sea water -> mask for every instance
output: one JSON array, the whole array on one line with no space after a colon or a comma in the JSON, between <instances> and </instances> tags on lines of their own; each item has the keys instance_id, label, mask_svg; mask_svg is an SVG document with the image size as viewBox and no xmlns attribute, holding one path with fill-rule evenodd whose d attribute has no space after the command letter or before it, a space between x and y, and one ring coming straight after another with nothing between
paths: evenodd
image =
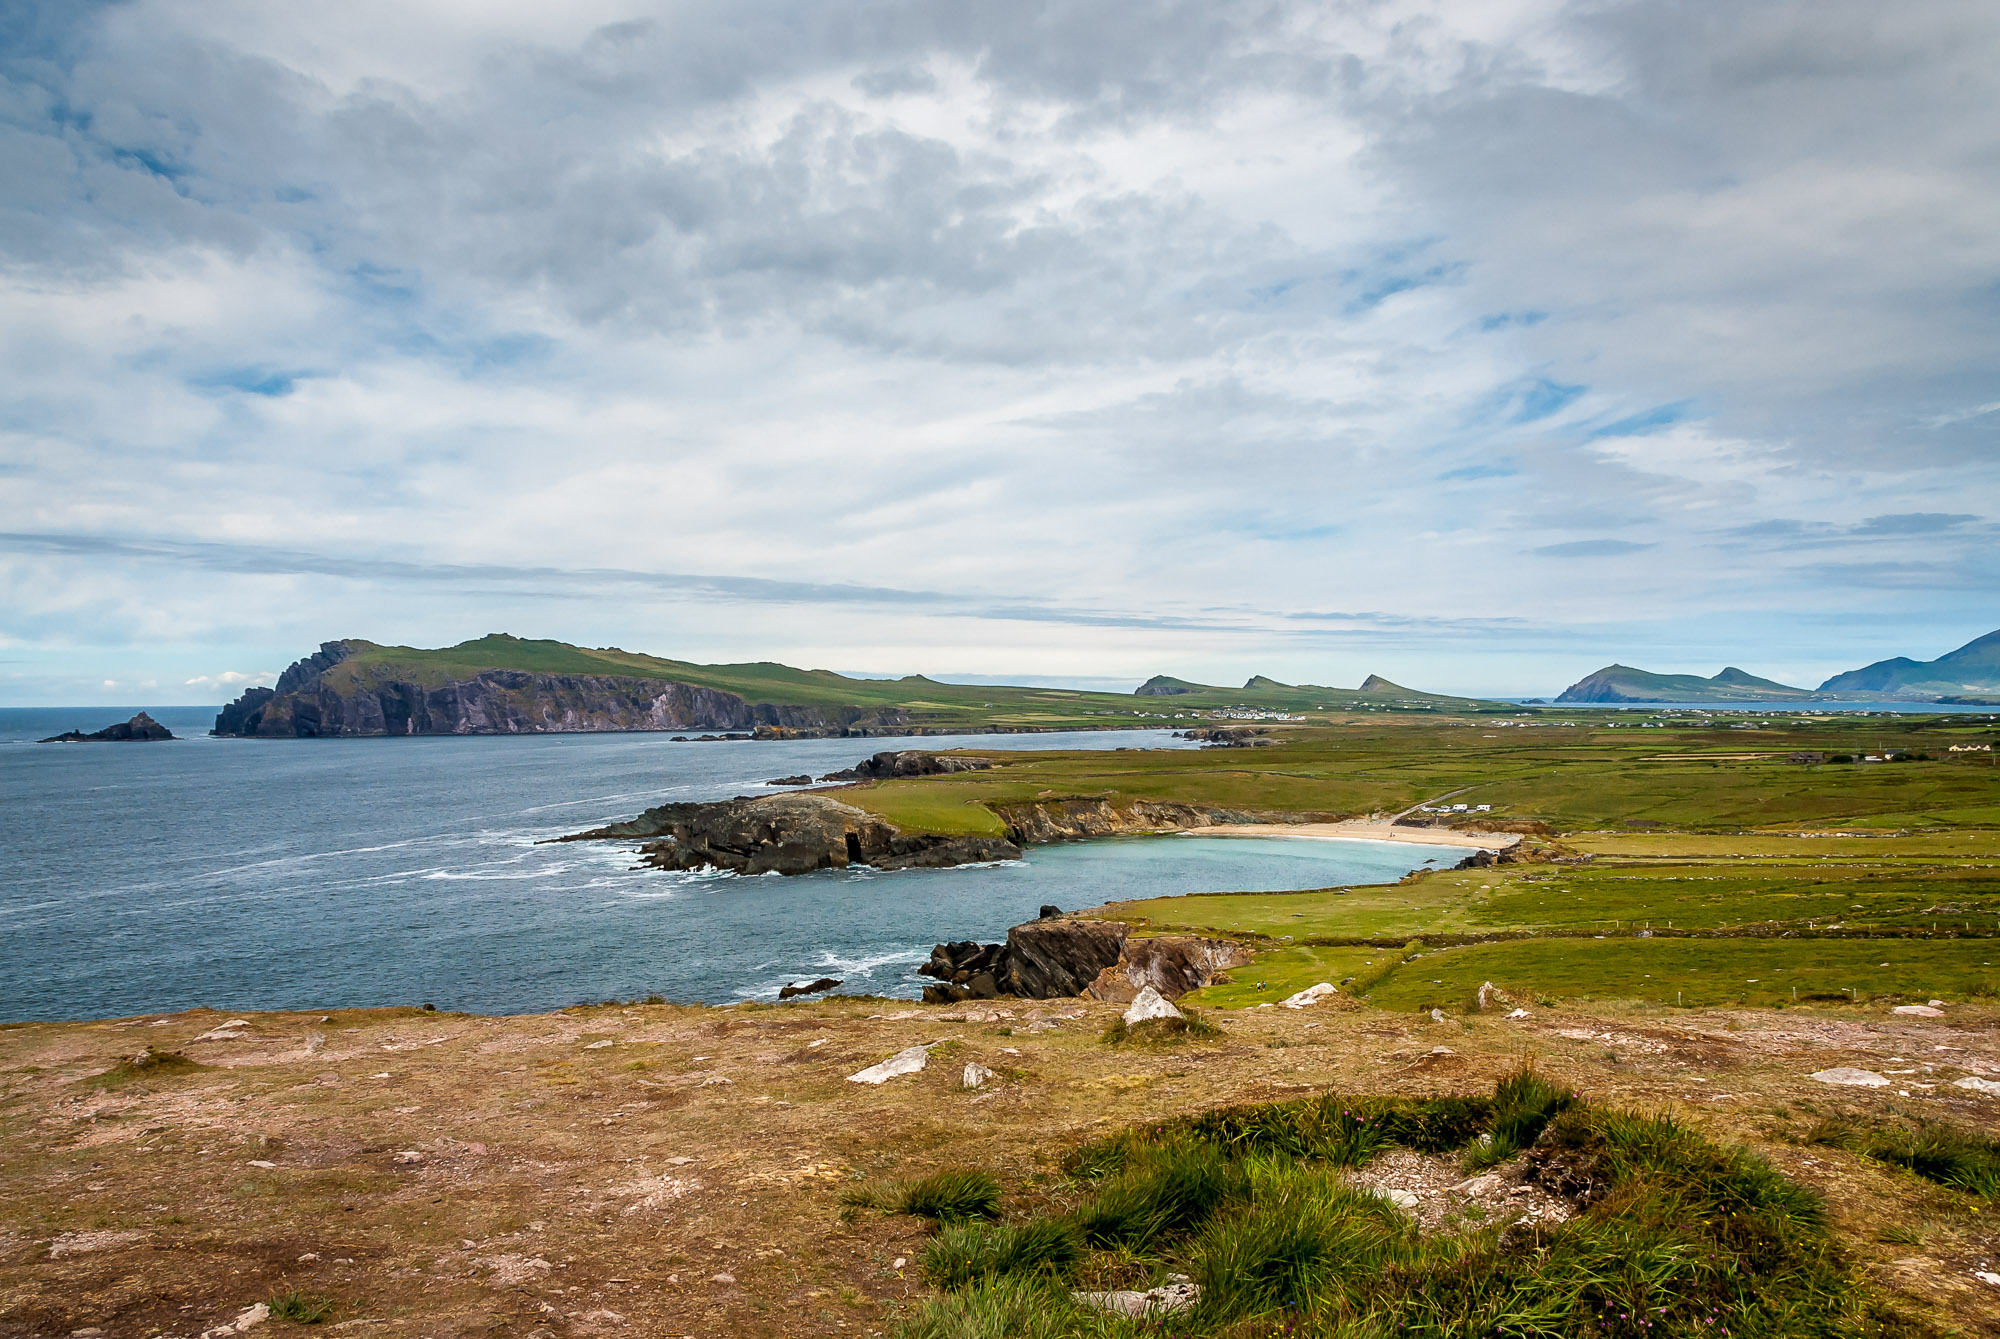
<instances>
[{"instance_id":1,"label":"sea water","mask_svg":"<svg viewBox=\"0 0 2000 1339\"><path fill-rule=\"evenodd\" d=\"M632 869L635 842L537 843L632 815L655 803L768 793L767 778L835 770L883 748L1084 749L1188 747L1162 731L864 740L677 742L659 733L263 741L202 738L214 709L154 709L183 742L40 745L29 741L75 726L91 731L131 711L0 709L0 860L0 1021L121 1016L188 1008L283 1009L434 1003L440 1008L510 1013L657 994L674 1001L772 1000L782 984L832 975L849 991L914 998L924 981L913 972L939 939L996 939L1048 903L1070 910L1118 899L1219 890L1267 891L1393 880L1416 866L1455 861L1463 852L1407 844L1184 837L1131 838L1031 848L1021 862L940 870L839 870L785 878Z\"/></svg>"}]
</instances>

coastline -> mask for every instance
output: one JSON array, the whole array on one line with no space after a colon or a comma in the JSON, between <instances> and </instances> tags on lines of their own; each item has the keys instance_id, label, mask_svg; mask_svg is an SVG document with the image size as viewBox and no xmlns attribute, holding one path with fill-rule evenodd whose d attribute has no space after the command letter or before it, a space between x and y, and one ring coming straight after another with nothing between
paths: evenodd
<instances>
[{"instance_id":1,"label":"coastline","mask_svg":"<svg viewBox=\"0 0 2000 1339\"><path fill-rule=\"evenodd\" d=\"M1470 833L1447 829L1400 827L1390 823L1349 820L1328 823L1286 824L1256 824L1200 827L1185 830L1179 835L1213 837L1268 837L1326 841L1384 841L1474 849L1503 850L1518 844L1522 837L1515 833Z\"/></svg>"}]
</instances>

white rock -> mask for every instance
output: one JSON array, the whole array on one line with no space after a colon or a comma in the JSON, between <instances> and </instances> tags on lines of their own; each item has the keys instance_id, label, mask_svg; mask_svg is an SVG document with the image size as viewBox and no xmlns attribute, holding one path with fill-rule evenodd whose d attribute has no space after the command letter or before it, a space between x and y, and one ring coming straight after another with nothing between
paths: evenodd
<instances>
[{"instance_id":1,"label":"white rock","mask_svg":"<svg viewBox=\"0 0 2000 1339\"><path fill-rule=\"evenodd\" d=\"M892 1261L891 1269L900 1270L906 1267L907 1263L907 1258L899 1256Z\"/></svg>"},{"instance_id":2,"label":"white rock","mask_svg":"<svg viewBox=\"0 0 2000 1339\"><path fill-rule=\"evenodd\" d=\"M606 1039L587 1044L581 1049L592 1050L602 1049L612 1047L616 1043L612 1040Z\"/></svg>"},{"instance_id":3,"label":"white rock","mask_svg":"<svg viewBox=\"0 0 2000 1339\"><path fill-rule=\"evenodd\" d=\"M995 1077L995 1072L976 1062L969 1062L964 1069L962 1077L962 1087L969 1090L980 1088Z\"/></svg>"},{"instance_id":4,"label":"white rock","mask_svg":"<svg viewBox=\"0 0 2000 1339\"><path fill-rule=\"evenodd\" d=\"M1809 1077L1819 1082L1839 1086L1884 1087L1889 1086L1889 1080L1879 1073L1851 1067L1836 1067L1812 1073Z\"/></svg>"},{"instance_id":5,"label":"white rock","mask_svg":"<svg viewBox=\"0 0 2000 1339\"><path fill-rule=\"evenodd\" d=\"M194 1038L194 1042L217 1041L228 1041L241 1040L244 1034L233 1026L225 1026L204 1033Z\"/></svg>"},{"instance_id":6,"label":"white rock","mask_svg":"<svg viewBox=\"0 0 2000 1339\"><path fill-rule=\"evenodd\" d=\"M201 1339L224 1339L228 1336L244 1333L268 1320L270 1316L269 1306L264 1303L257 1303L243 1311L232 1321L202 1332Z\"/></svg>"},{"instance_id":7,"label":"white rock","mask_svg":"<svg viewBox=\"0 0 2000 1339\"><path fill-rule=\"evenodd\" d=\"M1531 1016L1530 1012L1523 1008L1517 1008L1506 1015L1506 1019L1523 1019Z\"/></svg>"},{"instance_id":8,"label":"white rock","mask_svg":"<svg viewBox=\"0 0 2000 1339\"><path fill-rule=\"evenodd\" d=\"M1973 1276L1980 1281L1992 1286L2000 1286L2000 1274L1988 1271L1974 1271Z\"/></svg>"},{"instance_id":9,"label":"white rock","mask_svg":"<svg viewBox=\"0 0 2000 1339\"><path fill-rule=\"evenodd\" d=\"M316 1252L306 1252L297 1257L297 1262L304 1263L317 1262L321 1258Z\"/></svg>"},{"instance_id":10,"label":"white rock","mask_svg":"<svg viewBox=\"0 0 2000 1339\"><path fill-rule=\"evenodd\" d=\"M1905 1005L1893 1007L1892 1013L1899 1015L1926 1017L1942 1017L1944 1013L1940 1009L1926 1005Z\"/></svg>"},{"instance_id":11,"label":"white rock","mask_svg":"<svg viewBox=\"0 0 2000 1339\"><path fill-rule=\"evenodd\" d=\"M2000 1082L1974 1076L1968 1076L1955 1081L1955 1086L1965 1089L1991 1095L2000 1095Z\"/></svg>"},{"instance_id":12,"label":"white rock","mask_svg":"<svg viewBox=\"0 0 2000 1339\"><path fill-rule=\"evenodd\" d=\"M711 1281L719 1284L730 1285L736 1282L735 1278L729 1273L724 1272L713 1275Z\"/></svg>"},{"instance_id":13,"label":"white rock","mask_svg":"<svg viewBox=\"0 0 2000 1339\"><path fill-rule=\"evenodd\" d=\"M1174 1282L1144 1291L1118 1290L1103 1292L1074 1292L1072 1297L1083 1305L1106 1312L1120 1312L1135 1319L1157 1314L1167 1314L1191 1307L1199 1300L1199 1286L1188 1282Z\"/></svg>"},{"instance_id":14,"label":"white rock","mask_svg":"<svg viewBox=\"0 0 2000 1339\"><path fill-rule=\"evenodd\" d=\"M1945 1001L1938 999L1931 999L1926 1002L1930 1007L1941 1008L1945 1005Z\"/></svg>"},{"instance_id":15,"label":"white rock","mask_svg":"<svg viewBox=\"0 0 2000 1339\"><path fill-rule=\"evenodd\" d=\"M1446 1017L1441 1009L1433 1008L1430 1012L1430 1018L1433 1023L1442 1023L1446 1021Z\"/></svg>"},{"instance_id":16,"label":"white rock","mask_svg":"<svg viewBox=\"0 0 2000 1339\"><path fill-rule=\"evenodd\" d=\"M904 1049L884 1061L846 1077L847 1081L873 1085L878 1085L893 1077L918 1073L926 1067L928 1056L928 1049L924 1044Z\"/></svg>"},{"instance_id":17,"label":"white rock","mask_svg":"<svg viewBox=\"0 0 2000 1339\"><path fill-rule=\"evenodd\" d=\"M1409 1190L1386 1188L1377 1188L1374 1193L1399 1208L1408 1211L1414 1211L1420 1205L1419 1197Z\"/></svg>"},{"instance_id":18,"label":"white rock","mask_svg":"<svg viewBox=\"0 0 2000 1339\"><path fill-rule=\"evenodd\" d=\"M1183 1018L1182 1013L1150 984L1143 988L1124 1012L1123 1019L1128 1027L1154 1019Z\"/></svg>"},{"instance_id":19,"label":"white rock","mask_svg":"<svg viewBox=\"0 0 2000 1339\"><path fill-rule=\"evenodd\" d=\"M1451 1193L1467 1197L1475 1197L1489 1193L1497 1188L1501 1183L1501 1177L1496 1173L1489 1172L1465 1180L1450 1187Z\"/></svg>"},{"instance_id":20,"label":"white rock","mask_svg":"<svg viewBox=\"0 0 2000 1339\"><path fill-rule=\"evenodd\" d=\"M426 1161L426 1155L418 1150L402 1150L394 1153L394 1161L399 1164L419 1164Z\"/></svg>"},{"instance_id":21,"label":"white rock","mask_svg":"<svg viewBox=\"0 0 2000 1339\"><path fill-rule=\"evenodd\" d=\"M247 1165L262 1169L273 1169L277 1166L274 1162L266 1160L250 1160Z\"/></svg>"},{"instance_id":22,"label":"white rock","mask_svg":"<svg viewBox=\"0 0 2000 1339\"><path fill-rule=\"evenodd\" d=\"M1337 988L1330 983L1324 982L1312 986L1287 998L1281 1002L1284 1008L1299 1009L1314 1005L1338 993Z\"/></svg>"}]
</instances>

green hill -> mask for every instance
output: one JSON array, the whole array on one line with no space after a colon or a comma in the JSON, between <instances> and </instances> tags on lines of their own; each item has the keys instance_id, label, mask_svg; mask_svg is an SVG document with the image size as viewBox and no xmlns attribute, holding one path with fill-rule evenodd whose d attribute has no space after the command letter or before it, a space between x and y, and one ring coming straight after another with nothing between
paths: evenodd
<instances>
[{"instance_id":1,"label":"green hill","mask_svg":"<svg viewBox=\"0 0 2000 1339\"><path fill-rule=\"evenodd\" d=\"M1684 674L1660 674L1614 663L1597 671L1565 689L1555 700L1560 703L1681 702L1736 703L1797 700L1813 697L1812 691L1788 686L1730 667L1709 678Z\"/></svg>"},{"instance_id":2,"label":"green hill","mask_svg":"<svg viewBox=\"0 0 2000 1339\"><path fill-rule=\"evenodd\" d=\"M1820 686L1822 691L1917 698L2000 691L2000 630L1993 631L1933 661L1921 662L1900 656L1832 677Z\"/></svg>"}]
</instances>

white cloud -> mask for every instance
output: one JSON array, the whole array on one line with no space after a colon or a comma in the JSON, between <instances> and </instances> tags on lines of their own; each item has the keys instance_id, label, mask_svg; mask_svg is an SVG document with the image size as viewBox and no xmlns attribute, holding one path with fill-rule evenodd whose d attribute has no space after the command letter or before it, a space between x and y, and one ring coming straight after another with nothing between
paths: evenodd
<instances>
[{"instance_id":1,"label":"white cloud","mask_svg":"<svg viewBox=\"0 0 2000 1339\"><path fill-rule=\"evenodd\" d=\"M1700 13L1675 6L1393 2L1029 10L891 0L856 11L763 4L46 5L45 50L0 66L0 640L72 683L89 666L230 687L214 663L283 664L325 636L437 642L504 627L681 654L1043 673L1161 669L1314 680L1405 660L1397 675L1460 688L1537 687L1611 657L1738 625L1831 667L1965 628L1964 583L1990 569L1981 525L1890 531L1869 516L1991 513L1991 275L2000 262L2000 192L1991 175L2000 23L1989 6L1943 3L1892 13L1851 0ZM594 572L687 574L780 583L755 598L653 589ZM786 583L931 592L897 605L768 596ZM1954 576L1880 592L1834 572L1917 562ZM1387 611L1410 621L1330 634L1315 611ZM1854 614L1891 644L1850 651ZM1617 553L1616 581L1578 578Z\"/></svg>"}]
</instances>

